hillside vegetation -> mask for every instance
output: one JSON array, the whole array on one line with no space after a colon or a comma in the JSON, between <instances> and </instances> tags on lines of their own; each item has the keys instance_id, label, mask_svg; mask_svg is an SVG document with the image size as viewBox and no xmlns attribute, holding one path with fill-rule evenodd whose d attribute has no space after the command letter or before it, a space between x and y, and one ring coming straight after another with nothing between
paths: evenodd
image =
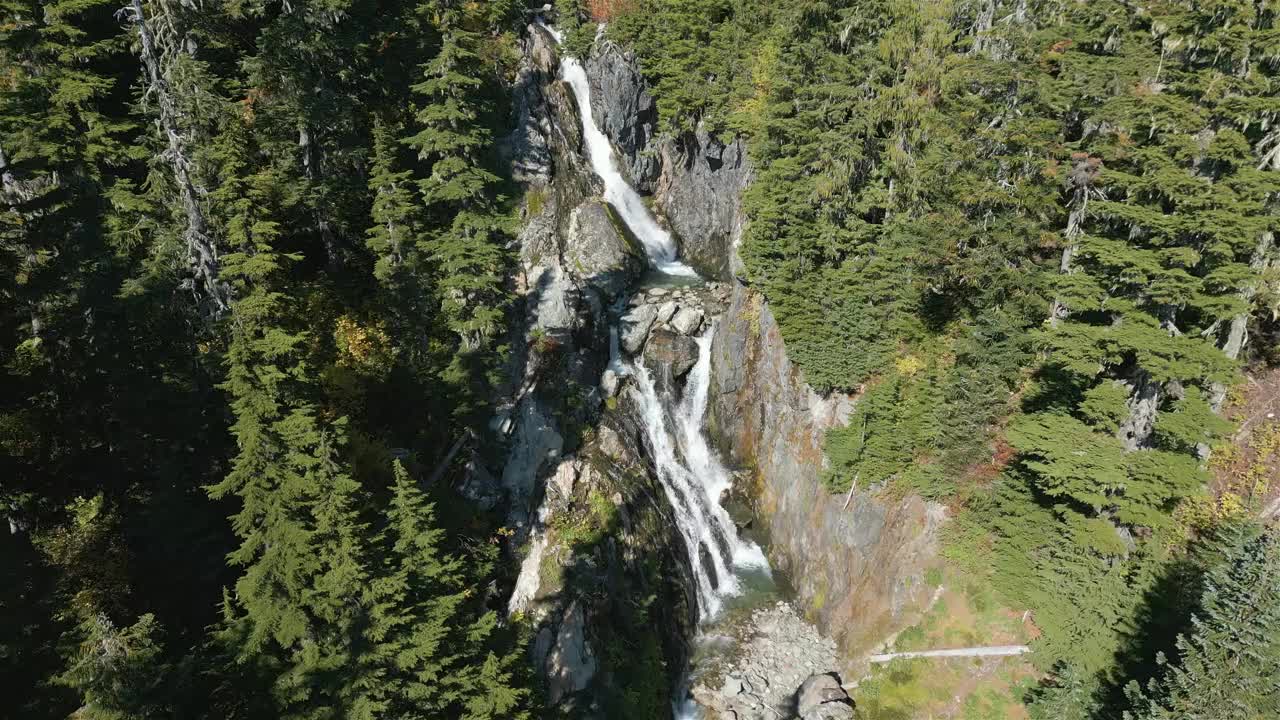
<instances>
[{"instance_id":1,"label":"hillside vegetation","mask_svg":"<svg viewBox=\"0 0 1280 720\"><path fill-rule=\"evenodd\" d=\"M1263 573L1274 561L1274 541L1240 541L1265 487L1207 495L1207 457L1227 452L1233 426L1218 415L1245 363L1265 357L1276 340L1280 290L1275 233L1280 222L1280 35L1273 3L1229 0L1211 2L812 0L767 5L729 0L642 0L609 24L610 36L637 49L667 131L746 135L758 176L746 196L745 279L768 298L793 358L818 390L862 393L849 424L827 436L830 489L922 494L956 508L948 550L952 564L989 578L1007 607L1030 609L1041 632L1035 658L1048 680L1028 697L1034 717L1165 717L1228 663L1251 657L1232 687L1259 681L1277 668L1277 643L1201 649L1219 612L1260 632L1262 619L1246 607L1225 611L1216 572ZM1234 707L1195 717L1264 717L1275 713L1275 689L1237 696ZM1124 688L1156 677L1152 699ZM1248 601L1274 610L1275 585Z\"/></svg>"}]
</instances>

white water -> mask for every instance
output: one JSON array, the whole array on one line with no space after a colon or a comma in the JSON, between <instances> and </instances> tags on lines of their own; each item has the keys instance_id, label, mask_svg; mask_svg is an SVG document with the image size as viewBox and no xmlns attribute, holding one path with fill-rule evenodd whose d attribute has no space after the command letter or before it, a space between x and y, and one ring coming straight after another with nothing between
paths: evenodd
<instances>
[{"instance_id":1,"label":"white water","mask_svg":"<svg viewBox=\"0 0 1280 720\"><path fill-rule=\"evenodd\" d=\"M732 483L729 474L707 443L703 430L710 380L711 344L715 329L714 323L698 340L699 358L686 378L683 396L679 401L665 393L660 396L649 370L640 363L627 363L619 354L617 328L610 328L610 371L635 378L634 387L657 473L681 533L694 579L700 624L714 620L729 599L744 590L743 580L763 578L772 586L769 563L760 547L739 537L734 522L719 502ZM678 251L671 235L660 227L642 200L618 170L611 143L594 122L590 83L578 59L561 59L561 75L574 94L580 110L583 135L593 171L601 178L605 188L604 197L643 246L652 266L661 273L697 278L696 272L678 260ZM678 720L693 720L702 714L683 686L673 702L673 713ZM540 555L546 539L535 530L533 553L526 560L521 575L537 576L535 557ZM512 609L523 605L536 590L536 585L518 591L512 599ZM539 24L561 43L561 33L538 20Z\"/></svg>"},{"instance_id":2,"label":"white water","mask_svg":"<svg viewBox=\"0 0 1280 720\"><path fill-rule=\"evenodd\" d=\"M572 90L579 106L583 133L593 171L600 177L605 187L604 198L614 209L643 246L651 264L659 271L670 275L697 276L694 270L677 259L677 248L670 234L660 227L639 195L626 181L618 169L610 142L594 121L591 100L591 88L585 71L577 59L564 56L560 64L562 77ZM558 43L562 41L562 34L539 20L540 25L552 34Z\"/></svg>"},{"instance_id":3,"label":"white water","mask_svg":"<svg viewBox=\"0 0 1280 720\"><path fill-rule=\"evenodd\" d=\"M646 431L655 466L683 539L695 580L700 620L706 621L716 616L727 598L740 592L738 570L753 569L768 573L769 564L759 546L741 539L729 514L720 504L721 495L730 487L730 476L708 445L702 430L710 378L710 350L714 326L698 339L699 358L687 377L684 397L678 402L658 393L648 368L638 363L626 369L634 377L638 404L644 416Z\"/></svg>"}]
</instances>

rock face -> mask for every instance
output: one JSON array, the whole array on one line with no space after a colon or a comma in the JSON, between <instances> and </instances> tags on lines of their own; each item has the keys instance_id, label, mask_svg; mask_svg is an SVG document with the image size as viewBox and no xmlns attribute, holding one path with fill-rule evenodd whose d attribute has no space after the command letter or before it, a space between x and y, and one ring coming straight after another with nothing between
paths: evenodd
<instances>
[{"instance_id":1,"label":"rock face","mask_svg":"<svg viewBox=\"0 0 1280 720\"><path fill-rule=\"evenodd\" d=\"M526 621L533 632L528 660L545 681L549 702L567 717L599 718L611 698L621 697L631 677L665 678L671 688L685 665L694 616L691 581L680 537L657 479L649 474L633 408L617 393L624 379L615 374L601 385L610 361L610 329L619 307L644 268L643 257L600 197L602 188L584 153L579 112L572 93L557 78L556 44L542 28L528 27L513 101L515 129L502 147L524 192L523 225L518 240L520 268L513 281L517 302L509 337L510 359L487 444L506 446L502 460L487 468L472 442L467 474L457 486L484 507L507 510L506 526L515 529L507 561L520 570L507 605L508 614ZM649 308L638 338L637 351L646 339L658 310ZM646 607L617 598L653 598ZM648 649L644 654L618 651L636 646ZM649 698L665 708L669 697ZM607 102L616 89L598 94Z\"/></svg>"},{"instance_id":2,"label":"rock face","mask_svg":"<svg viewBox=\"0 0 1280 720\"><path fill-rule=\"evenodd\" d=\"M656 191L657 204L672 230L679 238L682 258L703 275L728 280L732 269L730 263L744 227L740 196L751 180L752 172L742 138L737 138L726 144L699 128L697 132L664 142L660 149L662 171Z\"/></svg>"},{"instance_id":3,"label":"rock face","mask_svg":"<svg viewBox=\"0 0 1280 720\"><path fill-rule=\"evenodd\" d=\"M620 295L634 278L643 271L645 264L642 251L630 244L613 216L610 208L602 201L589 200L576 207L570 214L567 239L564 248L564 264L580 279L596 287L612 298Z\"/></svg>"},{"instance_id":4,"label":"rock face","mask_svg":"<svg viewBox=\"0 0 1280 720\"><path fill-rule=\"evenodd\" d=\"M635 55L606 40L598 44L585 66L592 90L593 115L601 129L620 151L624 170L639 193L652 193L659 173L659 160L653 153L643 153L655 133L658 118L656 106L639 71Z\"/></svg>"},{"instance_id":5,"label":"rock face","mask_svg":"<svg viewBox=\"0 0 1280 720\"><path fill-rule=\"evenodd\" d=\"M593 112L602 129L618 150L624 169L639 192L654 195L658 217L677 237L682 259L705 277L727 280L736 269L730 263L744 226L740 195L751 181L752 171L742 139L731 139L727 144L703 128L674 137L656 138L657 110L633 54L606 40L599 44L585 67L592 86Z\"/></svg>"},{"instance_id":6,"label":"rock face","mask_svg":"<svg viewBox=\"0 0 1280 720\"><path fill-rule=\"evenodd\" d=\"M554 645L550 648L546 660L545 673L548 680L549 701L553 704L558 703L568 695L585 689L596 673L597 665L593 652L585 636L584 618L580 604L574 601L564 615Z\"/></svg>"},{"instance_id":7,"label":"rock face","mask_svg":"<svg viewBox=\"0 0 1280 720\"><path fill-rule=\"evenodd\" d=\"M846 397L819 398L805 383L799 370L788 360L777 324L759 296L736 284L729 305L713 343L710 399L711 431L738 464L756 468L757 513L770 532L772 562L792 579L800 600L822 630L836 639L851 669L853 660L908 623L929 598L922 572L937 551L936 531L945 517L944 508L913 498L890 502L860 491L847 498L831 496L821 484L823 433L835 424L846 422L853 400Z\"/></svg>"}]
</instances>

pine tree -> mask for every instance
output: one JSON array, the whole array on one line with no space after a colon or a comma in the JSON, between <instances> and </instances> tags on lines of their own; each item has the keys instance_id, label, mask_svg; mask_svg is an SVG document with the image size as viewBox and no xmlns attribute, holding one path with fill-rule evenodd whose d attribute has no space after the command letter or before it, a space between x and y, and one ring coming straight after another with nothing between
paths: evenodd
<instances>
[{"instance_id":1,"label":"pine tree","mask_svg":"<svg viewBox=\"0 0 1280 720\"><path fill-rule=\"evenodd\" d=\"M1280 707L1280 640L1273 631L1280 620L1280 542L1273 531L1262 531L1255 526L1239 525L1225 529L1229 550L1220 565L1209 572L1199 610L1192 619L1193 631L1178 638L1179 660L1170 663L1161 679L1154 681L1145 694L1134 685L1128 689L1134 700L1134 710L1125 716L1134 720L1206 720L1222 718L1260 719L1278 716Z\"/></svg>"},{"instance_id":2,"label":"pine tree","mask_svg":"<svg viewBox=\"0 0 1280 720\"><path fill-rule=\"evenodd\" d=\"M387 515L385 575L374 588L379 608L373 653L386 661L377 686L380 699L394 717L429 717L452 716L474 720L523 717L527 693L513 684L512 666L518 655L500 656L490 649L497 620L493 613L479 608L473 582L490 570L483 558L469 558L469 563L444 551L445 532L435 526L433 506L399 461L394 464L395 483Z\"/></svg>"},{"instance_id":3,"label":"pine tree","mask_svg":"<svg viewBox=\"0 0 1280 720\"><path fill-rule=\"evenodd\" d=\"M103 613L82 620L79 629L80 643L68 669L57 680L74 688L83 699L83 704L73 716L87 720L148 720L172 717L172 689L167 684L173 670L164 659L160 625L151 614L144 615L132 626L120 629Z\"/></svg>"},{"instance_id":4,"label":"pine tree","mask_svg":"<svg viewBox=\"0 0 1280 720\"><path fill-rule=\"evenodd\" d=\"M322 423L315 404L305 355L306 332L299 329L290 298L280 291L281 277L298 258L276 251L277 224L268 218L278 187L270 170L228 183L224 198L236 214L228 225L246 249L224 256L224 275L238 282L225 385L236 420L232 428L240 450L227 477L210 490L215 498L238 495L242 506L232 521L243 544L229 558L245 569L236 586L223 637L245 643L238 653L243 662L262 662L256 656L266 656L277 669L273 690L281 711L287 718L373 717L367 698L361 629L367 621L367 607L359 600L369 580L365 527L355 513L359 488L340 464L336 440L342 432L343 422ZM232 188L242 188L243 198L226 198Z\"/></svg>"},{"instance_id":5,"label":"pine tree","mask_svg":"<svg viewBox=\"0 0 1280 720\"><path fill-rule=\"evenodd\" d=\"M452 0L434 0L423 5L422 13L435 13L442 46L422 69L424 79L412 87L420 102L415 114L416 132L403 141L430 164L430 174L418 183L429 229L419 247L431 263L442 309L451 329L460 337L465 353L479 349L498 331L505 301L501 280L506 260L501 244L506 227L495 202L498 177L486 168L487 150L494 140L483 121L483 104L478 97L483 81L471 73L476 66L478 35L467 27L466 5Z\"/></svg>"}]
</instances>

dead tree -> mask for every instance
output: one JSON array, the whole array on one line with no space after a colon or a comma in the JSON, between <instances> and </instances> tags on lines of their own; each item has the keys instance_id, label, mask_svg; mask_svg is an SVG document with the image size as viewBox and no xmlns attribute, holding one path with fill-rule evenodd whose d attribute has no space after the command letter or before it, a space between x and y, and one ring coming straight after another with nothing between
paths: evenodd
<instances>
[{"instance_id":1,"label":"dead tree","mask_svg":"<svg viewBox=\"0 0 1280 720\"><path fill-rule=\"evenodd\" d=\"M131 0L130 6L124 11L137 30L145 81L144 102L152 101L156 109L156 124L167 145L160 158L170 166L186 219L184 236L191 275L191 288L198 300L209 303L212 316L217 317L230 309L231 288L220 279L218 250L201 203L201 195L192 177L194 165L191 155L192 138L171 83L175 64L182 53L191 54L191 47L177 31L171 11L163 0L158 3L159 14L150 18L146 16L141 0Z\"/></svg>"}]
</instances>

